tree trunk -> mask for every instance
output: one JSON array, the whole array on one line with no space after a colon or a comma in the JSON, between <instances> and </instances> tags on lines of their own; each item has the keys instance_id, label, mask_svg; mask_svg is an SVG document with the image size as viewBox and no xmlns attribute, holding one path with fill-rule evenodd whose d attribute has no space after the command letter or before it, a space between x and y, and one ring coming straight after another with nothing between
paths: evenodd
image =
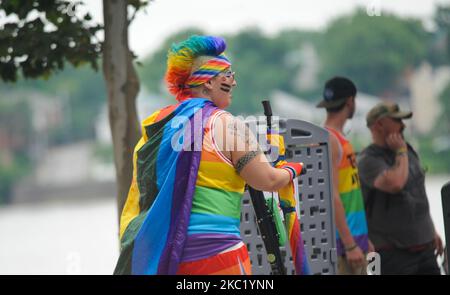
<instances>
[{"instance_id":1,"label":"tree trunk","mask_svg":"<svg viewBox=\"0 0 450 295\"><path fill-rule=\"evenodd\" d=\"M133 58L128 46L128 34L127 1L123 0L103 0L104 28L105 38L103 50L103 69L108 96L108 107L110 127L111 128L116 171L117 195L117 203L119 219L127 196L132 177L132 160L134 147L140 135L135 103L136 97L139 90L139 81L133 65Z\"/></svg>"}]
</instances>

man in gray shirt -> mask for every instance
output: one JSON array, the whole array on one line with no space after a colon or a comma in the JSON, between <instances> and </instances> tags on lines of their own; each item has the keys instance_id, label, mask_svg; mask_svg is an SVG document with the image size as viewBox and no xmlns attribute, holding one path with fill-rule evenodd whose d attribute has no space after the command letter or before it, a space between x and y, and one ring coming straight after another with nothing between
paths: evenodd
<instances>
[{"instance_id":1,"label":"man in gray shirt","mask_svg":"<svg viewBox=\"0 0 450 295\"><path fill-rule=\"evenodd\" d=\"M430 214L429 206L424 183L425 175L417 154L414 150L404 139L403 135L404 125L402 119L408 119L412 117L412 112L401 112L397 104L382 102L371 109L367 116L367 123L372 135L373 143L363 150L357 158L360 179L365 203L368 225L369 237L381 258L381 274L440 274L435 255L435 250L440 255L443 251L442 242L434 227Z\"/></svg>"}]
</instances>

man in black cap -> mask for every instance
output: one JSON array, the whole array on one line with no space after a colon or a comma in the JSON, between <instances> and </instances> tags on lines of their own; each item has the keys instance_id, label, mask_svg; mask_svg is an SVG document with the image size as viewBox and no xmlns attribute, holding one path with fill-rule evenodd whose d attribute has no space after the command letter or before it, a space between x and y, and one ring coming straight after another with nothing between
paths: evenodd
<instances>
[{"instance_id":1,"label":"man in black cap","mask_svg":"<svg viewBox=\"0 0 450 295\"><path fill-rule=\"evenodd\" d=\"M425 175L417 154L411 146L404 140L403 133L405 126L402 120L412 118L412 112L402 112L397 104L383 101L370 110L367 116L367 125L371 132L373 143L363 150L358 157L358 166L360 174L361 184L365 200L370 238L381 258L381 274L441 274L435 256L435 251L440 255L443 251L442 241L436 231L431 218L424 182Z\"/></svg>"},{"instance_id":2,"label":"man in black cap","mask_svg":"<svg viewBox=\"0 0 450 295\"><path fill-rule=\"evenodd\" d=\"M355 99L357 90L353 82L346 78L342 77L334 77L326 82L323 94L323 100L316 106L319 108L325 108L327 113L325 128L330 132L330 143L332 155L333 199L334 197L335 220L337 231L338 274L366 274L366 266L367 264L365 254L372 250L368 237L363 199L360 187L355 155L351 143L347 140L343 134L343 129L345 122L353 117L355 110Z\"/></svg>"}]
</instances>

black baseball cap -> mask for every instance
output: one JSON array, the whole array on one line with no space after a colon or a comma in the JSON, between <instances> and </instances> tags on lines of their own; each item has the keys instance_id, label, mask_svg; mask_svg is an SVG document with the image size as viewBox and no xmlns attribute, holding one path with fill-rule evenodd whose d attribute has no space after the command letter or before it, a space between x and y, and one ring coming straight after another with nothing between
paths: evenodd
<instances>
[{"instance_id":1,"label":"black baseball cap","mask_svg":"<svg viewBox=\"0 0 450 295\"><path fill-rule=\"evenodd\" d=\"M355 85L352 81L347 78L343 77L334 77L326 82L324 87L323 96L323 100L319 102L316 106L318 108L333 108L338 107L345 103L348 97L356 97L357 90Z\"/></svg>"}]
</instances>

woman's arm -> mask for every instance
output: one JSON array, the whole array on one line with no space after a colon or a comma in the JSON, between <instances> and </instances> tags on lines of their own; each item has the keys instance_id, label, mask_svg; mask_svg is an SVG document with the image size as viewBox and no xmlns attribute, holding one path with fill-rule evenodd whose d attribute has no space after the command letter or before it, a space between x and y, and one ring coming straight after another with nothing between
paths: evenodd
<instances>
[{"instance_id":1,"label":"woman's arm","mask_svg":"<svg viewBox=\"0 0 450 295\"><path fill-rule=\"evenodd\" d=\"M215 139L219 148L231 161L236 170L246 182L252 187L259 190L268 191L276 191L288 184L291 179L300 173L300 171L295 171L296 175L292 175L289 170L271 167L266 157L259 147L258 143L255 136L242 120L234 117L228 112L223 115L219 116L217 123L220 123L214 125L215 133ZM293 167L294 170L299 170L298 167Z\"/></svg>"}]
</instances>

